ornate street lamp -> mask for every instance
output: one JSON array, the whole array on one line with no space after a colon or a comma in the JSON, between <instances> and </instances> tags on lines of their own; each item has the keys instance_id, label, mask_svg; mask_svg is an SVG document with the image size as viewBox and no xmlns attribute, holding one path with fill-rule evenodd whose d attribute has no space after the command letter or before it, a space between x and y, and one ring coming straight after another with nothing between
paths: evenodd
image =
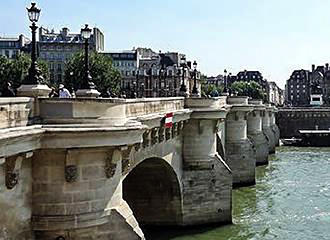
<instances>
[{"instance_id":1,"label":"ornate street lamp","mask_svg":"<svg viewBox=\"0 0 330 240\"><path fill-rule=\"evenodd\" d=\"M23 84L30 85L37 85L43 83L44 81L41 71L38 66L37 62L36 41L36 31L38 28L36 24L38 22L40 15L41 10L36 7L36 3L31 3L31 7L27 8L29 20L30 20L32 24L30 27L32 31L32 39L31 48L32 46L31 53L31 65L28 71L28 73L27 77L23 80Z\"/></svg>"},{"instance_id":2,"label":"ornate street lamp","mask_svg":"<svg viewBox=\"0 0 330 240\"><path fill-rule=\"evenodd\" d=\"M194 72L194 84L192 92L193 95L198 95L197 82L197 63L195 60L193 64Z\"/></svg>"},{"instance_id":3,"label":"ornate street lamp","mask_svg":"<svg viewBox=\"0 0 330 240\"><path fill-rule=\"evenodd\" d=\"M92 80L89 69L89 40L91 36L92 31L93 30L88 27L88 24L85 24L85 27L81 29L81 35L85 42L84 43L85 48L84 63L84 77L81 85L79 90L77 91L76 95L80 97L97 97L101 94L96 90L96 87Z\"/></svg>"},{"instance_id":4,"label":"ornate street lamp","mask_svg":"<svg viewBox=\"0 0 330 240\"><path fill-rule=\"evenodd\" d=\"M32 31L31 54L31 65L28 71L28 75L23 79L22 84L17 90L17 96L36 97L47 97L52 90L44 83L44 79L41 71L38 66L37 60L36 31L38 28L36 24L39 19L41 10L36 7L36 3L31 3L31 7L27 9L29 19L32 24L30 27Z\"/></svg>"},{"instance_id":5,"label":"ornate street lamp","mask_svg":"<svg viewBox=\"0 0 330 240\"><path fill-rule=\"evenodd\" d=\"M182 96L186 96L187 94L187 88L185 84L185 77L186 63L186 59L183 55L181 58L181 65L180 63L181 67L180 67L182 78L182 82L180 88L180 95Z\"/></svg>"}]
</instances>

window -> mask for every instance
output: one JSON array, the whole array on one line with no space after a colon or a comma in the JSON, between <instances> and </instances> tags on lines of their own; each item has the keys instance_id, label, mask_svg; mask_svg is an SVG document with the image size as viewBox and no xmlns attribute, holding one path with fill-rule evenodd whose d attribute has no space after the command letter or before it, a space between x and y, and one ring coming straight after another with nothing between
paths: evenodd
<instances>
[{"instance_id":1,"label":"window","mask_svg":"<svg viewBox=\"0 0 330 240\"><path fill-rule=\"evenodd\" d=\"M307 87L305 86L307 85L303 85L303 88Z\"/></svg>"},{"instance_id":2,"label":"window","mask_svg":"<svg viewBox=\"0 0 330 240\"><path fill-rule=\"evenodd\" d=\"M52 73L50 73L50 80L52 84L54 81L54 74Z\"/></svg>"},{"instance_id":3,"label":"window","mask_svg":"<svg viewBox=\"0 0 330 240\"><path fill-rule=\"evenodd\" d=\"M299 85L297 85L297 88L299 88Z\"/></svg>"}]
</instances>

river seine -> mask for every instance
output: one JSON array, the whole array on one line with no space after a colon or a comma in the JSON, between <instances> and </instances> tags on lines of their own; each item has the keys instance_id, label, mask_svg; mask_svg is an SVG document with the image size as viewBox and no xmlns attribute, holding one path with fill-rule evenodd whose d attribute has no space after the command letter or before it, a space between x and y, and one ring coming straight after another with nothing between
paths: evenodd
<instances>
[{"instance_id":1,"label":"river seine","mask_svg":"<svg viewBox=\"0 0 330 240\"><path fill-rule=\"evenodd\" d=\"M198 228L182 230L177 230L155 231L146 236L148 240L270 240L274 239L285 240L330 240L330 148L309 148L279 147L277 151L276 155L271 156L269 166L257 167L257 182L256 186L237 189L233 191L233 224L216 228Z\"/></svg>"}]
</instances>

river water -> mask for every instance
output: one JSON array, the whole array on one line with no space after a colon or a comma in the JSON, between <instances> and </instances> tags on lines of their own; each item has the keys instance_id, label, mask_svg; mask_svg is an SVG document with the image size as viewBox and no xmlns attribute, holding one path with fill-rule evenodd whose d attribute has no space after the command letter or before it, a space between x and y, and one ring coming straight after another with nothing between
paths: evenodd
<instances>
[{"instance_id":1,"label":"river water","mask_svg":"<svg viewBox=\"0 0 330 240\"><path fill-rule=\"evenodd\" d=\"M237 189L233 191L233 224L216 228L198 228L182 230L170 230L153 232L147 239L152 240L270 240L274 239L285 240L330 240L330 148L309 148L279 147L277 151L276 155L271 156L269 166L257 167L257 182L256 186Z\"/></svg>"}]
</instances>

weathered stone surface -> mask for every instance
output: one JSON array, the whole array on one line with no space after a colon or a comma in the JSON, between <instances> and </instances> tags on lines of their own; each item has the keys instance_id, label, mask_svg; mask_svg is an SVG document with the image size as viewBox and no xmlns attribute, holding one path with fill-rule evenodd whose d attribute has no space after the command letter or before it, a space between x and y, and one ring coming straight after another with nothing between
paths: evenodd
<instances>
[{"instance_id":1,"label":"weathered stone surface","mask_svg":"<svg viewBox=\"0 0 330 240\"><path fill-rule=\"evenodd\" d=\"M247 127L248 137L252 143L254 147L256 154L256 165L260 165L267 164L268 162L269 149L268 144L266 137L262 131L262 119L261 112L266 108L262 105L262 101L258 101L256 100L254 101L249 101L249 103L251 102L255 104L254 107L254 111L250 113L249 114L247 118Z\"/></svg>"},{"instance_id":2,"label":"weathered stone surface","mask_svg":"<svg viewBox=\"0 0 330 240\"><path fill-rule=\"evenodd\" d=\"M35 113L34 110L34 104L35 102L33 98L20 97L18 98L1 98L0 101L0 129L2 128L17 127L27 126L28 122L29 122L29 118L33 118Z\"/></svg>"},{"instance_id":3,"label":"weathered stone surface","mask_svg":"<svg viewBox=\"0 0 330 240\"><path fill-rule=\"evenodd\" d=\"M5 181L5 164L0 165L0 239L19 239L30 240L34 239L31 228L31 208L32 210L31 201L32 188L31 167L31 159L25 159L22 164L21 168L19 172L19 183L14 188L10 190L6 188ZM14 156L11 158L15 158L18 156Z\"/></svg>"},{"instance_id":4,"label":"weathered stone surface","mask_svg":"<svg viewBox=\"0 0 330 240\"><path fill-rule=\"evenodd\" d=\"M269 149L269 153L271 154L275 153L275 146L276 144L275 135L271 127L270 118L270 108L268 108L263 112L262 119L262 128L263 132L265 135L268 142Z\"/></svg>"},{"instance_id":5,"label":"weathered stone surface","mask_svg":"<svg viewBox=\"0 0 330 240\"><path fill-rule=\"evenodd\" d=\"M226 121L226 142L225 146L226 152L226 161L232 171L233 181L233 187L243 186L256 184L255 183L256 151L252 143L247 137L247 117L250 112L254 110L253 106L248 105L248 97L231 97L226 101L233 105L231 110L227 116Z\"/></svg>"},{"instance_id":6,"label":"weathered stone surface","mask_svg":"<svg viewBox=\"0 0 330 240\"><path fill-rule=\"evenodd\" d=\"M0 226L0 238L38 240L55 239L62 236L68 239L145 239L139 224L170 225L190 225L231 222L231 198L233 178L235 184L254 184L255 158L251 142L247 138L246 113L252 109L246 103L246 99L235 98L229 104L237 105L227 119L232 122L232 128L228 128L225 119L229 109L225 102L226 98L213 98L205 100L198 98L169 98L134 100L112 99L35 99L35 103L32 107L28 99L8 107L5 103L1 103L4 107L0 113L5 122L0 132L0 211ZM4 166L10 162L5 158L17 157L17 153L24 157L17 184L10 190L5 188ZM164 129L164 115L169 112L174 112L172 128ZM255 134L254 141L261 143L261 134ZM35 124L37 119L41 125L25 126L27 124ZM15 122L13 116L23 119ZM16 167L21 164L11 164Z\"/></svg>"}]
</instances>

